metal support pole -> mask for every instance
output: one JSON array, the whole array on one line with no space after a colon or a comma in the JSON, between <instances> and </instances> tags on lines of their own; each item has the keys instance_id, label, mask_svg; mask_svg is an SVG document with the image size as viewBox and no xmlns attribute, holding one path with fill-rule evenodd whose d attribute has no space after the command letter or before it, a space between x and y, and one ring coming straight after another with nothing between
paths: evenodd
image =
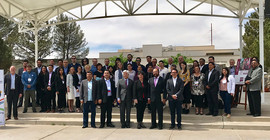
<instances>
[{"instance_id":1,"label":"metal support pole","mask_svg":"<svg viewBox=\"0 0 270 140\"><path fill-rule=\"evenodd\" d=\"M242 37L243 33L242 35L243 31L243 28L242 19L239 19L239 35L240 49L240 57L242 60L243 56L243 35Z\"/></svg>"},{"instance_id":2,"label":"metal support pole","mask_svg":"<svg viewBox=\"0 0 270 140\"><path fill-rule=\"evenodd\" d=\"M263 74L264 72L264 0L260 0L259 3L259 38L260 54L260 65L261 63L263 70ZM262 87L263 94L264 92L264 73L262 77L263 78L262 81L263 89Z\"/></svg>"},{"instance_id":3,"label":"metal support pole","mask_svg":"<svg viewBox=\"0 0 270 140\"><path fill-rule=\"evenodd\" d=\"M38 59L38 28L35 28L34 32L35 38L35 65L37 68L37 63L36 63Z\"/></svg>"}]
</instances>

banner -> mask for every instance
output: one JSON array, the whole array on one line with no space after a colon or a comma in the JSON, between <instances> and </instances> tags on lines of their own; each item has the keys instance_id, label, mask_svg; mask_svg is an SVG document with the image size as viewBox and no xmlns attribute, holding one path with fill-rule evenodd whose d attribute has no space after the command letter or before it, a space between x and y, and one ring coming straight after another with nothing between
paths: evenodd
<instances>
[{"instance_id":1,"label":"banner","mask_svg":"<svg viewBox=\"0 0 270 140\"><path fill-rule=\"evenodd\" d=\"M243 59L238 59L236 68L235 73L235 83L238 84L243 85L245 81L245 79L251 66L250 61L251 58L241 58Z\"/></svg>"},{"instance_id":2,"label":"banner","mask_svg":"<svg viewBox=\"0 0 270 140\"><path fill-rule=\"evenodd\" d=\"M4 102L5 104L5 100L4 85L4 70L0 70L0 126L3 125L5 125L5 106Z\"/></svg>"}]
</instances>

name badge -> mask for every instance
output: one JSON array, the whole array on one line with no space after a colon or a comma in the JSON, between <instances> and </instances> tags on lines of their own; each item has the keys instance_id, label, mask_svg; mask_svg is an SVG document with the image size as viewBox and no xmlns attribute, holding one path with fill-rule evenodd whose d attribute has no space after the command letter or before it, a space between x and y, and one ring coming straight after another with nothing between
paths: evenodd
<instances>
[{"instance_id":1,"label":"name badge","mask_svg":"<svg viewBox=\"0 0 270 140\"><path fill-rule=\"evenodd\" d=\"M66 81L62 81L63 85L65 82Z\"/></svg>"},{"instance_id":2,"label":"name badge","mask_svg":"<svg viewBox=\"0 0 270 140\"><path fill-rule=\"evenodd\" d=\"M197 86L200 84L198 83L200 82L196 81L193 83Z\"/></svg>"},{"instance_id":3,"label":"name badge","mask_svg":"<svg viewBox=\"0 0 270 140\"><path fill-rule=\"evenodd\" d=\"M28 78L28 82L30 83L31 82L31 78Z\"/></svg>"},{"instance_id":4,"label":"name badge","mask_svg":"<svg viewBox=\"0 0 270 140\"><path fill-rule=\"evenodd\" d=\"M109 86L107 86L107 90L110 91L111 89L111 87Z\"/></svg>"},{"instance_id":5,"label":"name badge","mask_svg":"<svg viewBox=\"0 0 270 140\"><path fill-rule=\"evenodd\" d=\"M227 84L225 83L228 81L224 80L222 82L223 84Z\"/></svg>"}]
</instances>

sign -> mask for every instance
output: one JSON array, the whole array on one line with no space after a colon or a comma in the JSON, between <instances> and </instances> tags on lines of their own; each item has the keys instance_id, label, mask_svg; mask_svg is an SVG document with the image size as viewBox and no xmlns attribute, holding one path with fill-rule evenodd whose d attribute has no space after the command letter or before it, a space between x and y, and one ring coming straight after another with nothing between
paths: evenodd
<instances>
[{"instance_id":1,"label":"sign","mask_svg":"<svg viewBox=\"0 0 270 140\"><path fill-rule=\"evenodd\" d=\"M5 101L4 86L4 70L0 70L0 126L3 125L5 125L5 104L4 106Z\"/></svg>"},{"instance_id":2,"label":"sign","mask_svg":"<svg viewBox=\"0 0 270 140\"><path fill-rule=\"evenodd\" d=\"M245 81L245 79L251 66L250 62L251 58L241 58L243 59L238 59L236 68L235 73L235 83L237 84L244 85Z\"/></svg>"}]
</instances>

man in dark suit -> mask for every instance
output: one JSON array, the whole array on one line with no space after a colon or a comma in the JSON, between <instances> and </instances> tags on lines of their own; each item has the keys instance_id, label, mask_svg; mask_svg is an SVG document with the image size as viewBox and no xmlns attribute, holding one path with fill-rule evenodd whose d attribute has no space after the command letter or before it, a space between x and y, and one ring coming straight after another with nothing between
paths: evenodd
<instances>
[{"instance_id":1,"label":"man in dark suit","mask_svg":"<svg viewBox=\"0 0 270 140\"><path fill-rule=\"evenodd\" d=\"M199 65L201 73L205 73L204 74L208 71L208 65L205 65L205 59L204 58L200 58L199 61Z\"/></svg>"},{"instance_id":2,"label":"man in dark suit","mask_svg":"<svg viewBox=\"0 0 270 140\"><path fill-rule=\"evenodd\" d=\"M218 115L218 100L219 82L219 70L218 72L215 68L215 64L213 62L209 62L208 67L209 67L209 71L206 72L205 78L206 92L208 103L209 109L209 113L205 114L207 115L211 115L216 116Z\"/></svg>"},{"instance_id":3,"label":"man in dark suit","mask_svg":"<svg viewBox=\"0 0 270 140\"><path fill-rule=\"evenodd\" d=\"M136 65L135 67L136 63L132 62L133 57L130 53L129 55L128 53L127 58L128 61L124 63L124 70L127 70L127 65L130 64L132 65L132 69L136 71Z\"/></svg>"},{"instance_id":4,"label":"man in dark suit","mask_svg":"<svg viewBox=\"0 0 270 140\"><path fill-rule=\"evenodd\" d=\"M129 77L128 71L126 70L124 70L123 73L123 78L118 81L117 88L117 98L118 102L120 105L120 112L121 128L130 128L130 115L132 103L133 95L133 81L127 77ZM126 114L125 112L126 110ZM125 117L126 115L126 119Z\"/></svg>"},{"instance_id":5,"label":"man in dark suit","mask_svg":"<svg viewBox=\"0 0 270 140\"><path fill-rule=\"evenodd\" d=\"M109 58L105 58L104 62L104 66L102 68L103 73L104 71L109 69L109 65L110 61Z\"/></svg>"},{"instance_id":6,"label":"man in dark suit","mask_svg":"<svg viewBox=\"0 0 270 140\"><path fill-rule=\"evenodd\" d=\"M27 71L28 60L24 60L23 63L23 68L20 68L18 71L18 75L21 76L22 76L23 73ZM22 107L23 99L23 94L22 97L19 98L18 107Z\"/></svg>"},{"instance_id":7,"label":"man in dark suit","mask_svg":"<svg viewBox=\"0 0 270 140\"><path fill-rule=\"evenodd\" d=\"M56 108L56 102L55 97L56 99L55 88L55 72L53 72L53 65L50 65L48 66L49 72L45 74L45 80L44 80L45 82L46 92L44 96L45 96L45 104L47 104L45 108L46 111L47 109L47 113L51 111L53 112L51 113L54 113ZM53 104L52 108L51 109L51 104Z\"/></svg>"},{"instance_id":8,"label":"man in dark suit","mask_svg":"<svg viewBox=\"0 0 270 140\"><path fill-rule=\"evenodd\" d=\"M163 104L165 104L166 98L166 94L163 94L163 101L161 101L161 95L164 90L164 84L165 86L164 80L163 78L159 76L159 71L158 69L154 69L153 72L154 77L153 77L149 79L150 93L148 101L148 103L151 103L151 110L152 108L151 115L151 120L152 124L150 128L151 129L153 129L157 127L156 120L156 111L158 111L158 127L159 129L163 129Z\"/></svg>"},{"instance_id":9,"label":"man in dark suit","mask_svg":"<svg viewBox=\"0 0 270 140\"><path fill-rule=\"evenodd\" d=\"M142 58L138 57L136 59L136 64L134 68L136 72L138 71L138 67L141 66L143 72L146 72L147 71L145 66L141 64L141 59Z\"/></svg>"},{"instance_id":10,"label":"man in dark suit","mask_svg":"<svg viewBox=\"0 0 270 140\"><path fill-rule=\"evenodd\" d=\"M39 59L37 61L37 66L34 70L35 74L36 72L37 78L39 77L38 76L42 69L42 61L43 60ZM41 93L38 91L41 91L37 89L36 92L36 103L37 105L41 105ZM36 80L38 81L39 79Z\"/></svg>"},{"instance_id":11,"label":"man in dark suit","mask_svg":"<svg viewBox=\"0 0 270 140\"><path fill-rule=\"evenodd\" d=\"M105 115L107 111L107 126L110 127L115 127L112 123L111 121L112 117L112 108L113 102L116 102L116 95L115 82L111 79L110 78L110 72L107 70L105 70L104 73L104 79L101 79L99 82L99 86L98 91L99 89L98 96L98 103L101 104L101 123L100 128L104 128L105 124Z\"/></svg>"},{"instance_id":12,"label":"man in dark suit","mask_svg":"<svg viewBox=\"0 0 270 140\"><path fill-rule=\"evenodd\" d=\"M171 116L171 125L170 129L174 129L175 125L175 110L177 110L177 123L178 129L182 129L181 126L181 118L182 102L184 99L183 95L184 85L183 81L178 77L178 73L177 69L172 69L171 76L172 74L172 78L168 79L166 86L166 88L168 95L169 104Z\"/></svg>"},{"instance_id":13,"label":"man in dark suit","mask_svg":"<svg viewBox=\"0 0 270 140\"><path fill-rule=\"evenodd\" d=\"M21 97L22 97L22 85L20 76L15 73L16 69L14 66L11 66L10 69L10 73L6 75L5 75L4 79L5 95L7 96L8 110L6 121L7 120L11 119L11 111L13 105L13 115L15 120L18 120L18 113L17 106L18 98Z\"/></svg>"},{"instance_id":14,"label":"man in dark suit","mask_svg":"<svg viewBox=\"0 0 270 140\"><path fill-rule=\"evenodd\" d=\"M96 128L95 121L96 112L97 96L97 82L94 78L93 80L93 75L91 71L88 71L86 75L87 79L83 80L81 83L80 92L80 96L81 104L83 104L83 127L81 128L85 128L88 127L88 121L89 107L91 107L91 126L92 128Z\"/></svg>"}]
</instances>

